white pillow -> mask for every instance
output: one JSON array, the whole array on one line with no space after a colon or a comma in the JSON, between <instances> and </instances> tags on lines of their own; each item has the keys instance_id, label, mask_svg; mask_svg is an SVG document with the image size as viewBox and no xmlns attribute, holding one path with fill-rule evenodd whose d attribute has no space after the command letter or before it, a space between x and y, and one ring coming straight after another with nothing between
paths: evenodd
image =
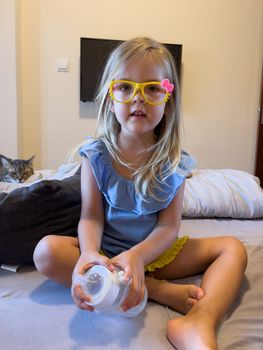
<instances>
[{"instance_id":1,"label":"white pillow","mask_svg":"<svg viewBox=\"0 0 263 350\"><path fill-rule=\"evenodd\" d=\"M258 218L263 217L263 189L260 187L258 178L244 171L229 169L206 169L202 170L192 170L193 176L186 181L183 209L183 216L190 217L214 217L249 218Z\"/></svg>"}]
</instances>

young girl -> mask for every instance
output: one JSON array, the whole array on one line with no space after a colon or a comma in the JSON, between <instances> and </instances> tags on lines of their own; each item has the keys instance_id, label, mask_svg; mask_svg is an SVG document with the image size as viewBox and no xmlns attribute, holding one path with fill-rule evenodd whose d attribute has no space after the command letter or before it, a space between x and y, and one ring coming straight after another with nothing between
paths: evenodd
<instances>
[{"instance_id":1,"label":"young girl","mask_svg":"<svg viewBox=\"0 0 263 350\"><path fill-rule=\"evenodd\" d=\"M173 59L164 46L149 38L137 38L123 43L113 51L107 62L101 82L98 100L100 105L97 137L80 148L80 153L83 157L81 175L82 210L78 230L78 238L55 236L47 236L39 242L34 253L34 259L37 269L49 277L72 288L72 296L79 308L93 311L92 307L87 304L89 296L84 295L75 277L84 274L86 270L95 264L102 264L112 271L117 266L124 270L126 279L132 278L132 284L128 295L122 306L125 311L141 302L146 288L150 299L181 312L184 316L169 321L167 327L167 337L176 349L217 349L215 330L225 312L233 300L242 280L246 264L246 253L242 244L233 237L226 237L199 239L191 239L186 236L177 238L181 219L185 178L193 166L193 160L189 155L181 151L180 138L179 90ZM178 285L168 281L204 272L200 287L193 285Z\"/></svg>"}]
</instances>

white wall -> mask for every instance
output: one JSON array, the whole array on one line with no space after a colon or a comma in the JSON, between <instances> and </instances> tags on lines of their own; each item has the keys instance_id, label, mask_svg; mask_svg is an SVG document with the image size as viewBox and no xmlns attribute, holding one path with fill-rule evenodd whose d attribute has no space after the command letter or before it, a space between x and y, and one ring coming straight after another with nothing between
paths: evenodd
<instances>
[{"instance_id":1,"label":"white wall","mask_svg":"<svg viewBox=\"0 0 263 350\"><path fill-rule=\"evenodd\" d=\"M151 36L162 42L179 43L183 44L183 84L182 88L184 125L184 147L194 154L202 168L237 168L254 172L256 134L258 114L257 109L259 96L263 49L263 0L167 0L163 2L149 0L115 1L101 0L22 0L20 4L20 21L22 97L22 143L24 156L37 155L36 162L37 167L54 168L63 162L66 154L70 148L94 131L96 119L91 107L79 102L79 67L80 37L127 39L139 35ZM57 73L55 64L57 58L70 58L70 73Z\"/></svg>"},{"instance_id":2,"label":"white wall","mask_svg":"<svg viewBox=\"0 0 263 350\"><path fill-rule=\"evenodd\" d=\"M16 69L16 11L15 0L0 0L0 153L13 158L18 157L18 135L17 131L18 127L17 104Z\"/></svg>"}]
</instances>

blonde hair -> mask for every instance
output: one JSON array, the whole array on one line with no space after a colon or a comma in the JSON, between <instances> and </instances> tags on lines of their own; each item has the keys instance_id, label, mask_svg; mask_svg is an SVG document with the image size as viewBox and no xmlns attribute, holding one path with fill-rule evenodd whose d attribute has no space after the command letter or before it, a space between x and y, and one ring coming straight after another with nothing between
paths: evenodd
<instances>
[{"instance_id":1,"label":"blonde hair","mask_svg":"<svg viewBox=\"0 0 263 350\"><path fill-rule=\"evenodd\" d=\"M165 46L150 38L144 37L138 37L122 43L112 52L107 61L105 67L98 89L96 100L99 106L96 138L102 139L111 155L115 160L123 165L132 168L131 164L123 160L118 147L118 135L120 131L120 125L111 109L111 100L109 99L108 90L110 82L114 79L118 72L125 65L129 64L133 60L138 58L143 59L149 56L156 60L165 73L165 77L176 86L165 107L165 114L159 124L155 129L156 143L145 151L152 152L150 159L144 164L137 169L133 171L136 193L145 200L148 196L155 197L155 187L159 188L160 182L164 180L175 170L179 162L181 153L180 126L180 97L178 80L174 61L172 56Z\"/></svg>"}]
</instances>

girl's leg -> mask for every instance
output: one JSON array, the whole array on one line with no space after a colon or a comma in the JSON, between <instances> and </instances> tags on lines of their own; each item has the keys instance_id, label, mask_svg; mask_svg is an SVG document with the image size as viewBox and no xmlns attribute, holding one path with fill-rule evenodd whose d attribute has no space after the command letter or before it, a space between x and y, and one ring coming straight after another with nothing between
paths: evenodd
<instances>
[{"instance_id":1,"label":"girl's leg","mask_svg":"<svg viewBox=\"0 0 263 350\"><path fill-rule=\"evenodd\" d=\"M154 277L166 280L185 277L195 274L204 272L201 287L204 292L204 296L194 303L190 311L184 317L168 321L167 334L168 338L171 342L178 350L185 349L199 350L212 349L217 349L215 333L216 327L233 300L237 292L242 280L246 266L247 258L246 252L244 247L237 239L230 237L218 237L220 238L191 239L187 242L184 248L172 263L154 273ZM176 288L170 283L159 283L159 288L149 289L149 297L163 304L172 303L177 297L175 293L173 297L171 291L173 287L176 294Z\"/></svg>"},{"instance_id":2,"label":"girl's leg","mask_svg":"<svg viewBox=\"0 0 263 350\"><path fill-rule=\"evenodd\" d=\"M179 312L185 314L190 311L194 304L204 296L204 291L199 287L195 285L191 284L178 284L169 282L166 280L161 280L154 278L146 276L145 281L148 293L149 298L160 303L161 304L166 305Z\"/></svg>"},{"instance_id":3,"label":"girl's leg","mask_svg":"<svg viewBox=\"0 0 263 350\"><path fill-rule=\"evenodd\" d=\"M49 235L43 238L37 245L35 249L33 257L35 265L38 271L50 278L66 286L70 287L72 283L72 276L73 270L80 256L80 252L77 238L64 236Z\"/></svg>"}]
</instances>

